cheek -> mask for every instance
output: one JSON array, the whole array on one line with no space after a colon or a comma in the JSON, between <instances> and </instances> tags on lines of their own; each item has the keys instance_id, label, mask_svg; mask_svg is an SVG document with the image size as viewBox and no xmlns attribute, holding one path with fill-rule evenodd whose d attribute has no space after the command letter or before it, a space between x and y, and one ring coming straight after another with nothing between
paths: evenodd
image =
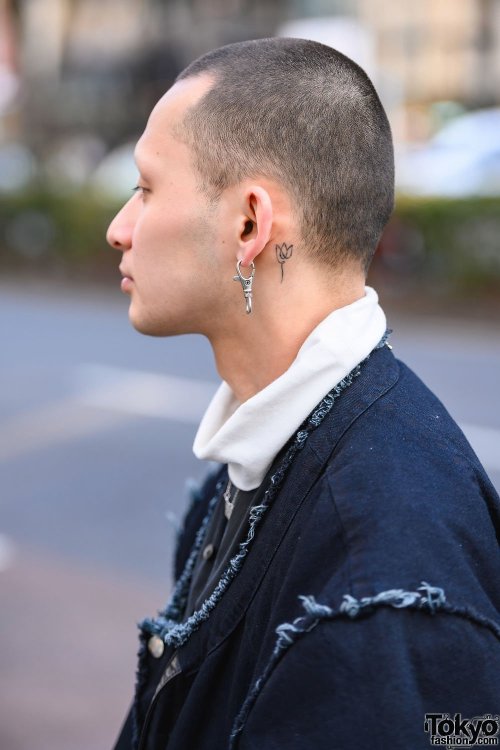
<instances>
[{"instance_id":1,"label":"cheek","mask_svg":"<svg viewBox=\"0 0 500 750\"><path fill-rule=\"evenodd\" d=\"M205 204L200 204L199 197L195 200L189 196L183 196L183 200L168 194L163 198L156 196L157 202L145 205L135 227L133 242L134 257L134 268L143 270L149 275L154 269L154 275L164 279L165 274L179 279L197 272L201 273L209 267L214 268L217 264L217 241L215 216L208 215ZM154 286L154 279L150 277L150 283Z\"/></svg>"},{"instance_id":2,"label":"cheek","mask_svg":"<svg viewBox=\"0 0 500 750\"><path fill-rule=\"evenodd\" d=\"M153 283L155 275L163 273L162 267L167 265L169 253L173 241L172 233L174 229L171 223L165 220L164 216L145 212L136 225L133 240L133 256L132 261L134 270Z\"/></svg>"},{"instance_id":3,"label":"cheek","mask_svg":"<svg viewBox=\"0 0 500 750\"><path fill-rule=\"evenodd\" d=\"M185 239L189 239L196 234L196 218L182 206L178 208L170 202L165 202L165 207L151 209L147 207L135 226L134 239L134 246L141 252L147 252L151 249L167 245L172 246Z\"/></svg>"}]
</instances>

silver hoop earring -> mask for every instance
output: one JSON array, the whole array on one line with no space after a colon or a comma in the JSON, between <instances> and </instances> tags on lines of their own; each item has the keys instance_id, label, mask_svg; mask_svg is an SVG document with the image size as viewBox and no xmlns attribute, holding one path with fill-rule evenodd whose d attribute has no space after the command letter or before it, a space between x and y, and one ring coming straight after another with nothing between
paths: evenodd
<instances>
[{"instance_id":1,"label":"silver hoop earring","mask_svg":"<svg viewBox=\"0 0 500 750\"><path fill-rule=\"evenodd\" d=\"M246 300L246 313L249 314L252 312L252 286L255 273L255 265L253 261L250 263L251 273L250 277L244 277L241 272L241 260L239 260L236 265L237 274L233 278L234 281L238 281L241 283L244 295L244 299Z\"/></svg>"}]
</instances>

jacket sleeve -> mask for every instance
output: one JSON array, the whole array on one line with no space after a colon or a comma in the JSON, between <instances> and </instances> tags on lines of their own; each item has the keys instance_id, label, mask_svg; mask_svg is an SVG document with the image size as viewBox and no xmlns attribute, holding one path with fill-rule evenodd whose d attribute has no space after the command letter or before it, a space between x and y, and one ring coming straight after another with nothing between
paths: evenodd
<instances>
[{"instance_id":1,"label":"jacket sleeve","mask_svg":"<svg viewBox=\"0 0 500 750\"><path fill-rule=\"evenodd\" d=\"M478 621L446 612L428 613L417 610L381 608L371 614L356 619L342 618L320 621L294 641L275 662L273 669L264 679L240 726L234 747L240 750L393 750L429 750L432 738L424 729L425 713L448 713L452 718L458 713L468 719L486 714L498 715L500 707L500 627L497 632Z\"/></svg>"}]
</instances>

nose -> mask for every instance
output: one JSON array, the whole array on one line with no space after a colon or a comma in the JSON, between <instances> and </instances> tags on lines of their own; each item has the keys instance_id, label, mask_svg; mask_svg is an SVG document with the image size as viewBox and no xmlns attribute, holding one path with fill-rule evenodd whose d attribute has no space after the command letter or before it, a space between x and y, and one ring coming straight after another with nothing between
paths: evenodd
<instances>
[{"instance_id":1,"label":"nose","mask_svg":"<svg viewBox=\"0 0 500 750\"><path fill-rule=\"evenodd\" d=\"M114 218L110 224L106 234L106 240L110 246L122 252L130 249L132 245L132 238L135 221L134 222L133 212L130 211L129 203L127 203Z\"/></svg>"}]
</instances>

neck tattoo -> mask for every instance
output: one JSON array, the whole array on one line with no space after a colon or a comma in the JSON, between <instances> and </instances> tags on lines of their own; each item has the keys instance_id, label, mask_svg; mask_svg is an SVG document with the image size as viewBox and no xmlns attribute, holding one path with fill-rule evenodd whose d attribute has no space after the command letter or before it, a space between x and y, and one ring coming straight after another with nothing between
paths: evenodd
<instances>
[{"instance_id":1,"label":"neck tattoo","mask_svg":"<svg viewBox=\"0 0 500 750\"><path fill-rule=\"evenodd\" d=\"M281 283L283 282L284 274L284 263L292 256L293 250L293 244L288 245L285 243L280 244L282 245L276 244L275 248L277 260L281 267Z\"/></svg>"}]
</instances>

